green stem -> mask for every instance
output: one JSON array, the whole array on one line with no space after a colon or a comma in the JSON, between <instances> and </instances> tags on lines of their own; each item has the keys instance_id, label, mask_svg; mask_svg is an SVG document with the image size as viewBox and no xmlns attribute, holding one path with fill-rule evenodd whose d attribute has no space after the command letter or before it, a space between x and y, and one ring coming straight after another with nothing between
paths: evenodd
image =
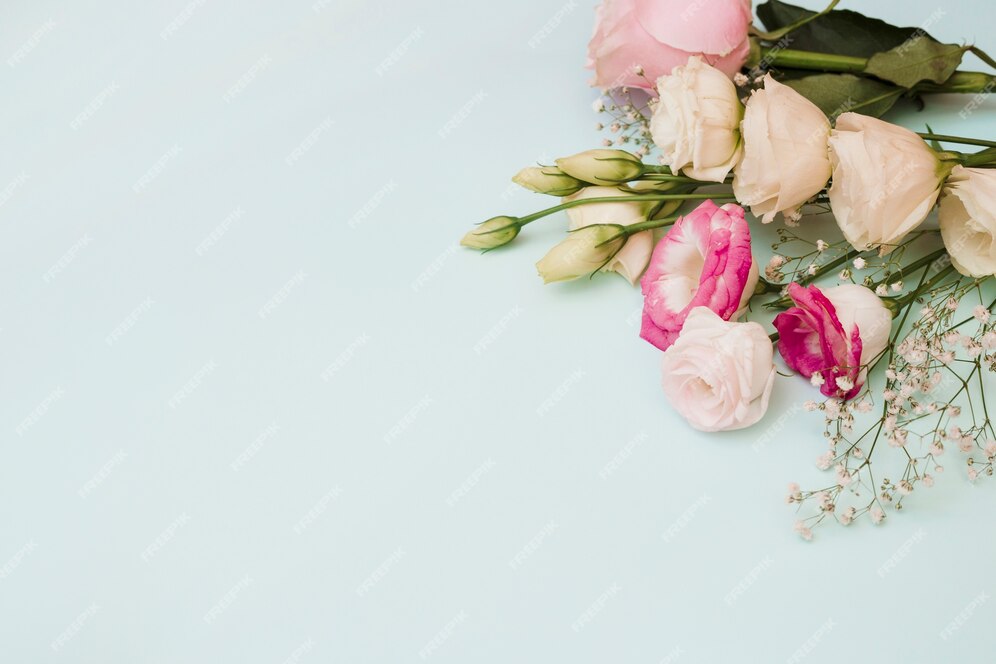
<instances>
[{"instance_id":1,"label":"green stem","mask_svg":"<svg viewBox=\"0 0 996 664\"><path fill-rule=\"evenodd\" d=\"M791 49L782 49L775 47L761 47L761 61L766 63L770 66L831 72L854 73L862 73L867 65L866 58Z\"/></svg>"},{"instance_id":2,"label":"green stem","mask_svg":"<svg viewBox=\"0 0 996 664\"><path fill-rule=\"evenodd\" d=\"M700 200L717 199L734 200L733 195L719 194L644 194L634 195L612 196L574 200L554 206L520 218L519 222L521 227L548 215L582 205L598 203L646 201Z\"/></svg>"},{"instance_id":3,"label":"green stem","mask_svg":"<svg viewBox=\"0 0 996 664\"><path fill-rule=\"evenodd\" d=\"M961 155L960 163L966 167L979 166L989 166L996 165L996 147L991 147L987 149L973 154Z\"/></svg>"},{"instance_id":4,"label":"green stem","mask_svg":"<svg viewBox=\"0 0 996 664\"><path fill-rule=\"evenodd\" d=\"M761 61L771 67L777 67L840 73L864 74L868 63L866 58L792 49L784 49L777 46L761 47ZM936 93L985 93L993 91L996 86L996 76L982 72L956 71L944 83L938 84L928 82L917 84L914 89L919 92Z\"/></svg>"},{"instance_id":5,"label":"green stem","mask_svg":"<svg viewBox=\"0 0 996 664\"><path fill-rule=\"evenodd\" d=\"M996 148L996 142L979 139L929 133L919 133L919 135L926 140L933 140L961 144L972 145L991 148Z\"/></svg>"},{"instance_id":6,"label":"green stem","mask_svg":"<svg viewBox=\"0 0 996 664\"><path fill-rule=\"evenodd\" d=\"M661 219L653 219L629 225L624 227L628 236L644 231L673 225L678 218L677 216L672 216Z\"/></svg>"},{"instance_id":7,"label":"green stem","mask_svg":"<svg viewBox=\"0 0 996 664\"><path fill-rule=\"evenodd\" d=\"M896 298L883 298L883 302L892 310L893 318L896 318L903 309L912 303L915 299L928 292L939 283L945 279L954 269L953 265L949 264L944 268L913 291L903 296Z\"/></svg>"}]
</instances>

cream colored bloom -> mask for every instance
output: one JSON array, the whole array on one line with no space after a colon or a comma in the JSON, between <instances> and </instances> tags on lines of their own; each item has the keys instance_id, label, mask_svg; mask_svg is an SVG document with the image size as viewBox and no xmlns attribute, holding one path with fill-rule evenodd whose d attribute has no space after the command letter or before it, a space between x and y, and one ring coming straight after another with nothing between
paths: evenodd
<instances>
[{"instance_id":1,"label":"cream colored bloom","mask_svg":"<svg viewBox=\"0 0 996 664\"><path fill-rule=\"evenodd\" d=\"M738 98L736 88L726 74L706 64L698 57L691 57L686 65L676 67L671 74L660 78L658 82L659 99L655 106L650 125L653 140L662 151L663 157L672 170L700 180L722 182L738 161L741 155L740 122L743 115L743 107Z\"/></svg>"},{"instance_id":2,"label":"cream colored bloom","mask_svg":"<svg viewBox=\"0 0 996 664\"><path fill-rule=\"evenodd\" d=\"M646 216L654 202L626 202L594 203L582 205L568 209L569 229L574 230L595 224L617 224L625 226L646 220ZM653 231L648 230L631 235L622 247L602 270L606 272L616 272L633 284L639 279L648 264L653 248ZM625 188L589 186L576 193L563 199L564 202L586 199L620 196L635 193Z\"/></svg>"},{"instance_id":3,"label":"cream colored bloom","mask_svg":"<svg viewBox=\"0 0 996 664\"><path fill-rule=\"evenodd\" d=\"M828 143L831 126L824 113L810 101L791 88L776 81L769 75L765 76L764 89L754 91L747 103L741 127L744 145L744 157L736 167L733 184L734 192L740 203L751 207L751 211L765 223L771 222L777 213L794 215L804 203L823 189L831 175Z\"/></svg>"},{"instance_id":4,"label":"cream colored bloom","mask_svg":"<svg viewBox=\"0 0 996 664\"><path fill-rule=\"evenodd\" d=\"M627 182L636 178L643 174L644 167L640 158L626 151L615 149L593 149L567 157L554 160L561 171L581 181L596 184L611 184Z\"/></svg>"},{"instance_id":5,"label":"cream colored bloom","mask_svg":"<svg viewBox=\"0 0 996 664\"><path fill-rule=\"evenodd\" d=\"M838 119L829 139L831 164L833 169L832 184L829 195L832 211L846 239L857 249L865 250L878 245L881 255L891 252L900 241L923 221L935 204L948 168L919 136L908 129L874 118L853 113L844 113Z\"/></svg>"},{"instance_id":6,"label":"cream colored bloom","mask_svg":"<svg viewBox=\"0 0 996 664\"><path fill-rule=\"evenodd\" d=\"M585 276L601 268L618 253L625 243L626 235L623 226L614 224L587 226L568 234L567 238L552 248L536 265L538 271L545 283L570 280Z\"/></svg>"},{"instance_id":7,"label":"cream colored bloom","mask_svg":"<svg viewBox=\"0 0 996 664\"><path fill-rule=\"evenodd\" d=\"M752 425L762 418L767 410L776 372L773 362L773 346L766 332L757 322L727 322L707 307L697 307L690 312L676 341L662 355L662 385L669 402L694 428L707 432L738 429Z\"/></svg>"},{"instance_id":8,"label":"cream colored bloom","mask_svg":"<svg viewBox=\"0 0 996 664\"><path fill-rule=\"evenodd\" d=\"M975 277L983 277L996 274L996 169L965 168L959 165L953 169L944 188L939 213L942 238L955 268L964 275Z\"/></svg>"}]
</instances>

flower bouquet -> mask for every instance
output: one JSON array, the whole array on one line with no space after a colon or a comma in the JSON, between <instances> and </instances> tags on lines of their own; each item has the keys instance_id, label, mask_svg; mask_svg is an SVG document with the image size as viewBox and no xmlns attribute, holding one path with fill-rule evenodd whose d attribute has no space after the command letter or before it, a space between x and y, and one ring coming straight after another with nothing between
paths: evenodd
<instances>
[{"instance_id":1,"label":"flower bouquet","mask_svg":"<svg viewBox=\"0 0 996 664\"><path fill-rule=\"evenodd\" d=\"M814 448L817 466L831 474L823 486L809 490L790 484L787 501L800 509L795 529L808 540L816 523L836 522L845 526L863 517L879 524L911 494L932 486L950 455L971 482L992 474L996 451L996 328L996 141L916 132L878 118L902 98L921 103L935 93L968 93L961 117L976 111L996 82L992 74L958 70L967 51L996 67L980 48L936 41L924 26L904 29L832 5L817 13L774 0L756 7L764 28L753 26L750 0L607 0L597 9L588 65L601 92L594 109L610 115L602 147L519 171L513 182L561 201L529 215L492 217L464 236L461 244L488 252L511 243L527 225L563 211L568 219L568 235L536 263L547 284L614 271L643 291L640 337L660 350L665 399L693 428L710 432L745 428L764 421L773 389L804 379L812 395L803 408L822 415L824 443ZM778 223L772 254L760 262L751 228ZM837 221L830 236L818 218L829 214ZM772 422L757 444L778 430Z\"/></svg>"}]
</instances>

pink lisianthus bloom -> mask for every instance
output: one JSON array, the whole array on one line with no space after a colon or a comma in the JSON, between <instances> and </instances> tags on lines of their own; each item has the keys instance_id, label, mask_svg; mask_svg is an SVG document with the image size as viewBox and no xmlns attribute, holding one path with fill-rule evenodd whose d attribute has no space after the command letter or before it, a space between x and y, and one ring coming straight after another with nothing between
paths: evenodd
<instances>
[{"instance_id":1,"label":"pink lisianthus bloom","mask_svg":"<svg viewBox=\"0 0 996 664\"><path fill-rule=\"evenodd\" d=\"M741 69L749 54L748 30L752 21L751 0L605 0L596 10L595 30L588 47L587 67L596 70L591 85L607 89L628 86L652 91L659 77L670 73L674 67L685 64L692 55L700 55L704 61L731 76Z\"/></svg>"},{"instance_id":2,"label":"pink lisianthus bloom","mask_svg":"<svg viewBox=\"0 0 996 664\"><path fill-rule=\"evenodd\" d=\"M866 377L866 364L876 358L886 347L891 329L892 316L880 298L871 290L861 285L847 284L823 290L813 284L807 288L793 282L787 291L796 305L774 318L774 325L779 334L778 350L789 367L818 384L823 395L848 400L858 395Z\"/></svg>"},{"instance_id":3,"label":"pink lisianthus bloom","mask_svg":"<svg viewBox=\"0 0 996 664\"><path fill-rule=\"evenodd\" d=\"M759 279L758 268L751 254L751 235L742 207L728 203L719 208L710 200L706 200L691 213L678 219L654 249L648 268L641 281L644 302L641 337L664 351L676 340L690 311L699 306L707 307L724 320L736 319L744 313Z\"/></svg>"}]
</instances>

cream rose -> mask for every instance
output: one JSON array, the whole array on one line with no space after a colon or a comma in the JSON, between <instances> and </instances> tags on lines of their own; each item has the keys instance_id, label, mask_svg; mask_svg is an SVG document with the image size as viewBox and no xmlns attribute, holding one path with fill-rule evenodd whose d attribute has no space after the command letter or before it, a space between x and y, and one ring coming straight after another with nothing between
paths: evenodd
<instances>
[{"instance_id":1,"label":"cream rose","mask_svg":"<svg viewBox=\"0 0 996 664\"><path fill-rule=\"evenodd\" d=\"M771 222L777 213L795 216L802 204L822 190L831 176L828 146L831 125L820 109L793 89L774 80L770 75L765 76L764 88L753 92L747 103L741 127L744 146L743 158L734 171L733 189L737 199L765 223Z\"/></svg>"},{"instance_id":2,"label":"cream rose","mask_svg":"<svg viewBox=\"0 0 996 664\"><path fill-rule=\"evenodd\" d=\"M878 245L881 255L889 254L901 240L924 220L936 202L948 170L931 148L914 132L878 119L853 113L844 113L838 118L829 138L832 179L829 195L832 211L845 238L857 249L865 250Z\"/></svg>"},{"instance_id":3,"label":"cream rose","mask_svg":"<svg viewBox=\"0 0 996 664\"><path fill-rule=\"evenodd\" d=\"M996 170L990 169L968 168L959 165L954 167L942 194L939 215L942 238L954 266L960 273L973 277L983 277L996 274Z\"/></svg>"},{"instance_id":4,"label":"cream rose","mask_svg":"<svg viewBox=\"0 0 996 664\"><path fill-rule=\"evenodd\" d=\"M698 180L722 182L741 156L740 123L743 113L743 107L737 95L736 87L724 73L704 63L697 57L691 57L686 65L676 67L671 74L660 78L658 82L659 99L655 105L650 125L653 140L661 150L665 161L674 173L680 172Z\"/></svg>"},{"instance_id":5,"label":"cream rose","mask_svg":"<svg viewBox=\"0 0 996 664\"><path fill-rule=\"evenodd\" d=\"M662 361L663 389L672 406L695 428L707 432L738 429L752 425L761 419L767 410L775 375L772 344L762 326L753 322L728 322L706 307L697 307L691 311L677 340L664 352Z\"/></svg>"}]
</instances>

